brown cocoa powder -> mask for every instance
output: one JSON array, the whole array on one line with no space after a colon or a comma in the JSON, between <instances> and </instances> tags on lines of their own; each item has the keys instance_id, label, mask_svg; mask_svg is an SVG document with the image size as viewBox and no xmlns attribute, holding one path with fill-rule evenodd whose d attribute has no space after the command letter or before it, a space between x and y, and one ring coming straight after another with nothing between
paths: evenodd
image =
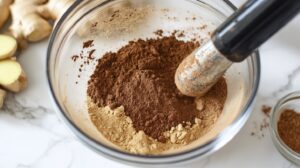
<instances>
[{"instance_id":1,"label":"brown cocoa powder","mask_svg":"<svg viewBox=\"0 0 300 168\"><path fill-rule=\"evenodd\" d=\"M266 105L262 105L261 110L267 117L270 117L270 113L272 108L270 106Z\"/></svg>"},{"instance_id":2,"label":"brown cocoa powder","mask_svg":"<svg viewBox=\"0 0 300 168\"><path fill-rule=\"evenodd\" d=\"M79 57L78 55L73 55L71 58L73 62L76 62Z\"/></svg>"},{"instance_id":3,"label":"brown cocoa powder","mask_svg":"<svg viewBox=\"0 0 300 168\"><path fill-rule=\"evenodd\" d=\"M285 144L291 148L291 149L300 154L300 113L295 111L291 109L285 109L282 113L278 122L278 132L280 137L284 142Z\"/></svg>"},{"instance_id":4,"label":"brown cocoa powder","mask_svg":"<svg viewBox=\"0 0 300 168\"><path fill-rule=\"evenodd\" d=\"M196 117L201 118L201 112L196 109L195 99L190 97L184 96L178 91L174 82L174 77L176 69L180 62L196 48L199 47L199 43L179 41L175 36L154 39L130 41L129 44L123 47L116 53L108 52L99 60L95 70L88 83L88 95L98 107L103 107L109 105L112 109L120 106L124 106L126 116L129 116L135 129L143 131L149 136L162 142L166 140L164 132L169 131L172 127L189 122L193 124ZM223 77L212 89L207 95L213 97L213 103L216 103L218 107L222 108L226 98L227 92L225 79ZM215 111L220 111L223 109L218 109Z\"/></svg>"},{"instance_id":5,"label":"brown cocoa powder","mask_svg":"<svg viewBox=\"0 0 300 168\"><path fill-rule=\"evenodd\" d=\"M94 40L89 40L84 42L83 43L83 48L88 48L94 46L93 41Z\"/></svg>"},{"instance_id":6,"label":"brown cocoa powder","mask_svg":"<svg viewBox=\"0 0 300 168\"><path fill-rule=\"evenodd\" d=\"M78 72L77 77L78 78L80 78L81 74L85 69L85 67L91 64L91 63L95 64L95 56L96 49L94 49L94 40L90 39L92 40L89 40L82 42L82 48L80 52L71 56L71 60L74 62L78 62L79 64ZM78 81L75 81L75 84L78 84Z\"/></svg>"},{"instance_id":7,"label":"brown cocoa powder","mask_svg":"<svg viewBox=\"0 0 300 168\"><path fill-rule=\"evenodd\" d=\"M158 36L163 36L163 30L160 29L156 31L153 33Z\"/></svg>"}]
</instances>

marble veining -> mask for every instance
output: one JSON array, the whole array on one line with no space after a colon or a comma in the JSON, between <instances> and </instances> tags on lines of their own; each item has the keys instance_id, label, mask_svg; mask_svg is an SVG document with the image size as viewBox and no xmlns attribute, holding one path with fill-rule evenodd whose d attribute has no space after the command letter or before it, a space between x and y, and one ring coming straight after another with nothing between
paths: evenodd
<instances>
[{"instance_id":1,"label":"marble veining","mask_svg":"<svg viewBox=\"0 0 300 168\"><path fill-rule=\"evenodd\" d=\"M293 88L293 82L296 78L300 76L300 66L297 67L291 72L287 75L287 79L288 78L286 82L286 84L285 84L273 92L270 97L272 98L273 97L278 97L282 93L286 91L288 91Z\"/></svg>"},{"instance_id":2,"label":"marble veining","mask_svg":"<svg viewBox=\"0 0 300 168\"><path fill-rule=\"evenodd\" d=\"M16 97L17 95L10 93L9 93L6 98L6 101L3 107L2 111L8 113L18 119L29 120L33 120L38 119L45 115L46 113L50 114L54 114L54 111L51 109L44 107L40 105L32 106L28 106L25 101L24 103L23 103L16 99Z\"/></svg>"}]
</instances>

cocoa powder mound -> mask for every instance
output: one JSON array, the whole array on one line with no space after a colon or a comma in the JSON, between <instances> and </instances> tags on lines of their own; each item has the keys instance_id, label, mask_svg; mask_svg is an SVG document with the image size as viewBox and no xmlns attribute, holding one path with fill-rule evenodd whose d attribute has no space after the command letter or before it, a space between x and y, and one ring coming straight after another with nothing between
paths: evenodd
<instances>
[{"instance_id":1,"label":"cocoa powder mound","mask_svg":"<svg viewBox=\"0 0 300 168\"><path fill-rule=\"evenodd\" d=\"M88 82L88 88L87 92L92 101L100 107L109 106L113 109L120 106L124 106L126 116L129 116L135 129L143 131L149 136L162 142L167 141L163 133L180 124L188 122L193 124L196 117L201 117L201 113L196 108L195 98L184 96L178 91L174 82L175 71L182 60L187 56L195 49L199 47L199 43L179 41L174 36L152 39L132 41L115 53L110 52L105 54L103 58L99 59L95 70ZM212 95L217 96L219 93L221 98L218 103L224 104L227 92L225 79L222 78L216 85L208 95Z\"/></svg>"}]
</instances>

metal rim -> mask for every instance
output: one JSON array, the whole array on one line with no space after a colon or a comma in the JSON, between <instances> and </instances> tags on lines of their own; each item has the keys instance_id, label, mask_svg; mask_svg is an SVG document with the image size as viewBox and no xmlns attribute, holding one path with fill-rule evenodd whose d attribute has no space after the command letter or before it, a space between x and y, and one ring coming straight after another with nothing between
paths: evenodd
<instances>
[{"instance_id":1,"label":"metal rim","mask_svg":"<svg viewBox=\"0 0 300 168\"><path fill-rule=\"evenodd\" d=\"M50 96L55 105L56 111L67 126L72 130L71 132L79 139L81 143L89 147L98 153L107 155L110 158L122 160L126 162L145 164L172 164L187 161L200 156L206 153L214 152L226 144L227 142L214 148L204 150L200 153L196 154L195 152L200 150L207 146L211 145L215 143L219 140L222 135L222 133L217 136L213 139L199 147L180 153L160 156L149 156L133 154L114 149L103 144L97 141L79 129L66 115L63 111L64 111L60 106L57 99L54 94L54 90L51 82L50 67L50 60L51 50L56 37L60 29L67 17L71 14L73 10L81 4L85 0L77 0L64 14L57 23L53 31L49 41L48 50L47 48L46 71L47 75L48 85L50 89ZM257 66L253 73L257 75L254 76L254 84L252 92L247 103L244 108L242 113L230 124L235 126L239 120L246 115L247 119L251 112L248 110L253 103L259 86L260 76L260 62L259 53L257 50L254 55L251 59L255 66ZM231 9L236 10L237 8L228 0L223 0ZM110 152L128 157L131 157L131 159L123 159L108 153ZM100 5L102 5L115 0L107 0ZM147 161L137 161L133 159L147 159ZM229 137L227 141L231 140L235 134L231 137ZM193 155L188 157L183 156L187 154ZM170 159L171 161L163 160L165 159ZM150 158L152 161L148 162ZM176 158L176 161L172 160ZM224 129L223 133L226 131ZM199 0L196 1L201 2ZM248 113L248 115L245 114Z\"/></svg>"}]
</instances>

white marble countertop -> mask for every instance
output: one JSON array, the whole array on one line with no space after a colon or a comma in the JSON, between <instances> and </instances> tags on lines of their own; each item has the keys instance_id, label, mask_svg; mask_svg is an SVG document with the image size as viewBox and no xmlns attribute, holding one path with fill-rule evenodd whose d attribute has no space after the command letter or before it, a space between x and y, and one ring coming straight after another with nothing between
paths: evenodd
<instances>
[{"instance_id":1,"label":"white marble countertop","mask_svg":"<svg viewBox=\"0 0 300 168\"><path fill-rule=\"evenodd\" d=\"M23 92L17 95L9 95L4 109L0 110L0 168L70 168L97 167L128 167L119 163L106 159L90 150L76 140L57 117L50 101L46 77L45 60L47 41L36 44L32 44L20 57L20 61L28 75L29 83L29 88ZM278 168L291 168L296 167L281 156L272 143L268 129L259 130L259 124L266 118L261 111L261 106L264 104L272 106L279 98L292 91L300 90L300 15L286 27L282 30L260 49L262 66L262 73L260 86L254 111L246 124L235 138L219 151L208 157L191 165L186 165L186 167L208 168L217 167L229 168L236 167L254 167L263 168L267 167ZM241 0L235 0L239 5ZM253 131L256 136L250 136Z\"/></svg>"}]
</instances>

